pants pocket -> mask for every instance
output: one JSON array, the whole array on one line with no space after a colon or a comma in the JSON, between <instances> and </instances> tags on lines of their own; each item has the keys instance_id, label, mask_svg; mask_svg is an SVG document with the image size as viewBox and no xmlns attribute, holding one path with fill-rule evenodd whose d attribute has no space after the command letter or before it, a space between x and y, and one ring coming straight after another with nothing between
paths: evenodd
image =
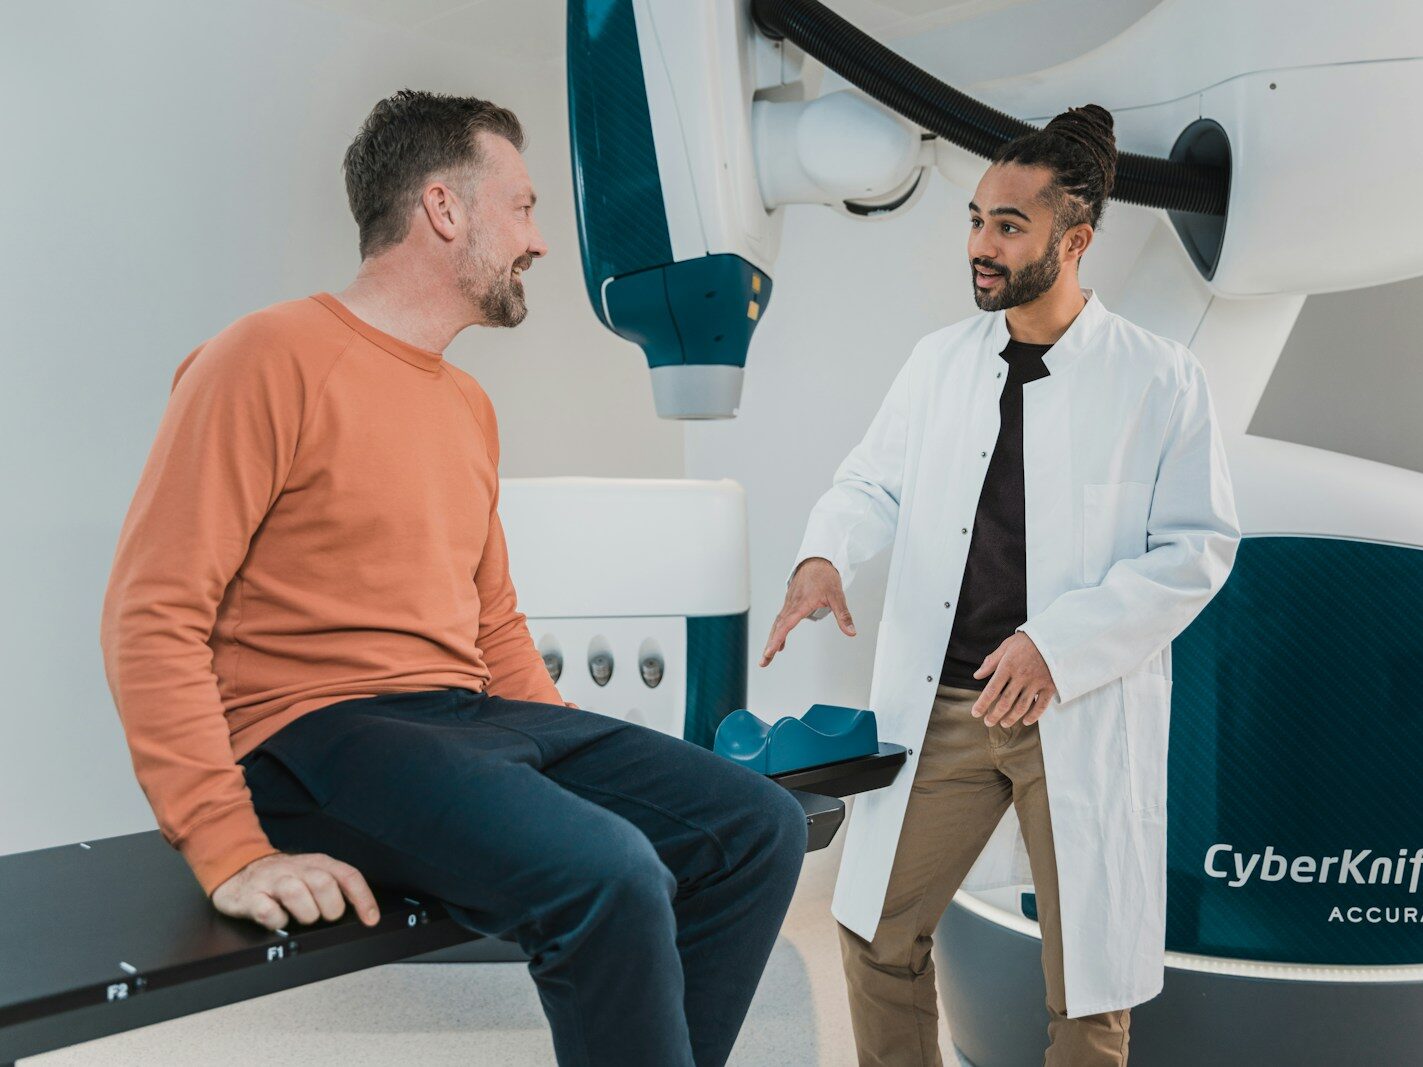
<instances>
[{"instance_id":1,"label":"pants pocket","mask_svg":"<svg viewBox=\"0 0 1423 1067\"><path fill-rule=\"evenodd\" d=\"M1150 671L1143 670L1130 673L1122 679L1127 756L1133 810L1139 813L1160 813L1166 808L1170 709L1172 680Z\"/></svg>"},{"instance_id":2,"label":"pants pocket","mask_svg":"<svg viewBox=\"0 0 1423 1067\"><path fill-rule=\"evenodd\" d=\"M259 816L284 816L303 815L322 809L331 798L313 775L302 769L300 763L283 756L281 752L268 743L258 748L244 765L246 781L255 808Z\"/></svg>"}]
</instances>

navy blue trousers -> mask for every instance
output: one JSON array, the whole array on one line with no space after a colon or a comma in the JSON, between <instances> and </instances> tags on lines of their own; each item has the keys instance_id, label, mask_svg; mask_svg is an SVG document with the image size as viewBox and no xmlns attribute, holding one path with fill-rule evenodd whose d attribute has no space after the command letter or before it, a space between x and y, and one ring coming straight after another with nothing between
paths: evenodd
<instances>
[{"instance_id":1,"label":"navy blue trousers","mask_svg":"<svg viewBox=\"0 0 1423 1067\"><path fill-rule=\"evenodd\" d=\"M803 860L806 831L803 810L784 788L697 746L593 712L450 689L348 701L314 711L286 726L242 761L259 819L274 845L285 852L323 852L356 866L368 880L445 901L464 924L486 935L514 938L527 953L560 1064L664 1067L721 1065L727 1060L778 932Z\"/></svg>"}]
</instances>

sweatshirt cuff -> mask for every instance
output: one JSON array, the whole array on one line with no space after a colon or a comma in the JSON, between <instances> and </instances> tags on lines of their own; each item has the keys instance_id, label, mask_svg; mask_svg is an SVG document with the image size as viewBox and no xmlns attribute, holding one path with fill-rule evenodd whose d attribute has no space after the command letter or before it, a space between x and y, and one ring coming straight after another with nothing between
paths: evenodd
<instances>
[{"instance_id":1,"label":"sweatshirt cuff","mask_svg":"<svg viewBox=\"0 0 1423 1067\"><path fill-rule=\"evenodd\" d=\"M250 803L245 803L233 807L194 826L176 845L208 896L229 878L256 859L279 852L268 840Z\"/></svg>"}]
</instances>

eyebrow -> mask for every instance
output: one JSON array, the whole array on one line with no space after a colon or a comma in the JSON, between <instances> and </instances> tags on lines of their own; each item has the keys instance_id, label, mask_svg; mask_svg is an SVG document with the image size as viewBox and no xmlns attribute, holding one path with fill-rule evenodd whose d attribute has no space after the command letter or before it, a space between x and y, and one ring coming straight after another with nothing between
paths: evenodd
<instances>
[{"instance_id":1,"label":"eyebrow","mask_svg":"<svg viewBox=\"0 0 1423 1067\"><path fill-rule=\"evenodd\" d=\"M1012 207L997 207L988 212L989 215L994 216L1010 215L1018 217L1027 222L1032 221L1027 214L1016 208ZM977 203L970 202L969 207L970 211L982 213Z\"/></svg>"}]
</instances>

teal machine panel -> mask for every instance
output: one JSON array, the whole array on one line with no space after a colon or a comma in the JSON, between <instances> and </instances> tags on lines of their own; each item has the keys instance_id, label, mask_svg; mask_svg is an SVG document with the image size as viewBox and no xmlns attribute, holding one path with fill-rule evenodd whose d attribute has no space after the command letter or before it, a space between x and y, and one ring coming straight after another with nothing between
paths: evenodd
<instances>
[{"instance_id":1,"label":"teal machine panel","mask_svg":"<svg viewBox=\"0 0 1423 1067\"><path fill-rule=\"evenodd\" d=\"M721 616L688 617L686 621L687 649L687 699L684 738L707 749L712 749L717 729L727 714L746 705L748 677L748 613Z\"/></svg>"},{"instance_id":2,"label":"teal machine panel","mask_svg":"<svg viewBox=\"0 0 1423 1067\"><path fill-rule=\"evenodd\" d=\"M656 158L635 21L631 0L569 0L567 7L567 73L575 205L585 281L594 310L607 326L601 291L604 280L672 261L672 251Z\"/></svg>"},{"instance_id":3,"label":"teal machine panel","mask_svg":"<svg viewBox=\"0 0 1423 1067\"><path fill-rule=\"evenodd\" d=\"M1258 960L1329 964L1415 964L1423 962L1423 711L1418 684L1423 651L1423 549L1331 538L1262 536L1243 539L1233 573L1220 593L1173 645L1173 699L1169 765L1168 882L1168 949Z\"/></svg>"},{"instance_id":4,"label":"teal machine panel","mask_svg":"<svg viewBox=\"0 0 1423 1067\"><path fill-rule=\"evenodd\" d=\"M1223 589L1173 645L1173 691L1169 765L1167 947L1173 951L1239 959L1324 965L1403 965L1423 963L1423 705L1417 692L1423 660L1423 548L1296 535L1243 538L1233 572ZM1034 895L1022 898L1024 915L1037 919Z\"/></svg>"}]
</instances>

